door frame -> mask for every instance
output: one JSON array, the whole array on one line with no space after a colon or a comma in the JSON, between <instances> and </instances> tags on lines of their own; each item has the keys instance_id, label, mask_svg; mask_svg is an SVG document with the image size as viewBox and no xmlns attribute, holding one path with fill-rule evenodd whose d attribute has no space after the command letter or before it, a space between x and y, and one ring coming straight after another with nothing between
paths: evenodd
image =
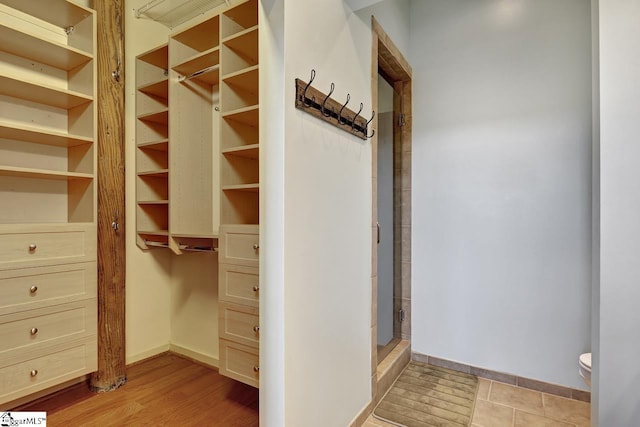
<instances>
[{"instance_id":1,"label":"door frame","mask_svg":"<svg viewBox=\"0 0 640 427\"><path fill-rule=\"evenodd\" d=\"M371 140L372 148L372 286L371 334L372 344L371 358L372 380L372 406L376 405L409 361L411 356L411 167L412 121L412 71L410 65L376 19L372 15L372 56L371 77L372 105L378 106L378 79L380 74L394 86L394 97L400 97L403 121L394 116L394 314L402 307L406 319L400 324L400 336L402 340L382 362L377 360L377 234L377 171L378 139L375 133ZM374 129L378 129L378 116L374 121ZM399 101L394 98L394 106Z\"/></svg>"}]
</instances>

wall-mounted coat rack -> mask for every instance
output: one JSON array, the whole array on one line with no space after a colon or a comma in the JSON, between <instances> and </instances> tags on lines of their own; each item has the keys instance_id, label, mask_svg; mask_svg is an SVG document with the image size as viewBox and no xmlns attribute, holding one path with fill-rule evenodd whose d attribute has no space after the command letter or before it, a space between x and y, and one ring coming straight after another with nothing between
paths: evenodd
<instances>
[{"instance_id":1,"label":"wall-mounted coat rack","mask_svg":"<svg viewBox=\"0 0 640 427\"><path fill-rule=\"evenodd\" d=\"M350 94L347 94L346 100L343 104L330 97L336 87L333 82L327 95L310 85L315 78L315 70L312 70L309 82L305 82L300 79L295 79L296 87L296 94L295 107L306 112L341 129L362 139L373 138L375 131L368 135L368 126L375 116L375 111L372 112L372 117L368 120L360 115L363 109L362 102L357 113L346 107L350 100Z\"/></svg>"}]
</instances>

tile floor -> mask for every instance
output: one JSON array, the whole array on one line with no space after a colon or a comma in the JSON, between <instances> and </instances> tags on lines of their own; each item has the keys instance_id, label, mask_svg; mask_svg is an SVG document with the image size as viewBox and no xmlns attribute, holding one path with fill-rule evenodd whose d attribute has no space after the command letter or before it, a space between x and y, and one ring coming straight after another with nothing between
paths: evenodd
<instances>
[{"instance_id":1,"label":"tile floor","mask_svg":"<svg viewBox=\"0 0 640 427\"><path fill-rule=\"evenodd\" d=\"M583 402L560 397L481 378L472 424L472 427L590 427L590 403ZM391 424L386 423L370 416L363 427L395 427Z\"/></svg>"}]
</instances>

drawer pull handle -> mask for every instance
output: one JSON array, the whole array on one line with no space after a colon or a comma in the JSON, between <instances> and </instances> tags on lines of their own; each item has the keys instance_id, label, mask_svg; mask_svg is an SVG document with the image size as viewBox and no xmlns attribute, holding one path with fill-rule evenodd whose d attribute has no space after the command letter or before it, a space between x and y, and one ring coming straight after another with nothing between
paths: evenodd
<instances>
[{"instance_id":1,"label":"drawer pull handle","mask_svg":"<svg viewBox=\"0 0 640 427\"><path fill-rule=\"evenodd\" d=\"M29 245L29 251L31 252L35 251L37 247L36 244L33 243Z\"/></svg>"},{"instance_id":2,"label":"drawer pull handle","mask_svg":"<svg viewBox=\"0 0 640 427\"><path fill-rule=\"evenodd\" d=\"M257 286L253 286L253 290L254 292L258 292L260 290L259 286L255 285Z\"/></svg>"},{"instance_id":3,"label":"drawer pull handle","mask_svg":"<svg viewBox=\"0 0 640 427\"><path fill-rule=\"evenodd\" d=\"M35 369L30 371L30 376L32 377L36 377L38 374L38 370Z\"/></svg>"},{"instance_id":4,"label":"drawer pull handle","mask_svg":"<svg viewBox=\"0 0 640 427\"><path fill-rule=\"evenodd\" d=\"M36 335L38 332L38 328L34 327L30 330L31 335Z\"/></svg>"},{"instance_id":5,"label":"drawer pull handle","mask_svg":"<svg viewBox=\"0 0 640 427\"><path fill-rule=\"evenodd\" d=\"M259 244L255 243L257 244L253 244L253 248L254 250L258 250L259 248Z\"/></svg>"},{"instance_id":6,"label":"drawer pull handle","mask_svg":"<svg viewBox=\"0 0 640 427\"><path fill-rule=\"evenodd\" d=\"M257 373L257 371L258 373L260 369L259 366L254 366L253 369L253 371Z\"/></svg>"},{"instance_id":7,"label":"drawer pull handle","mask_svg":"<svg viewBox=\"0 0 640 427\"><path fill-rule=\"evenodd\" d=\"M38 287L34 285L30 287L30 292L31 294L35 294L38 290Z\"/></svg>"},{"instance_id":8,"label":"drawer pull handle","mask_svg":"<svg viewBox=\"0 0 640 427\"><path fill-rule=\"evenodd\" d=\"M259 332L260 328L259 326L254 326L253 329L254 332L257 333Z\"/></svg>"}]
</instances>

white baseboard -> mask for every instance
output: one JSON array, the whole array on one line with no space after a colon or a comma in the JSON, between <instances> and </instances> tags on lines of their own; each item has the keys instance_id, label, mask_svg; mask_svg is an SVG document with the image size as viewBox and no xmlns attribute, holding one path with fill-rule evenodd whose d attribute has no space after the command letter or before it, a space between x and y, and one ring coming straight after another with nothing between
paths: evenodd
<instances>
[{"instance_id":1,"label":"white baseboard","mask_svg":"<svg viewBox=\"0 0 640 427\"><path fill-rule=\"evenodd\" d=\"M208 366L215 368L219 368L219 359L187 348L185 347L174 344L169 344L169 351L186 357L194 360Z\"/></svg>"},{"instance_id":2,"label":"white baseboard","mask_svg":"<svg viewBox=\"0 0 640 427\"><path fill-rule=\"evenodd\" d=\"M166 352L170 350L170 344L166 344L161 346L155 347L139 353L132 355L126 355L126 364L129 365L145 359L147 359L156 355Z\"/></svg>"}]
</instances>

